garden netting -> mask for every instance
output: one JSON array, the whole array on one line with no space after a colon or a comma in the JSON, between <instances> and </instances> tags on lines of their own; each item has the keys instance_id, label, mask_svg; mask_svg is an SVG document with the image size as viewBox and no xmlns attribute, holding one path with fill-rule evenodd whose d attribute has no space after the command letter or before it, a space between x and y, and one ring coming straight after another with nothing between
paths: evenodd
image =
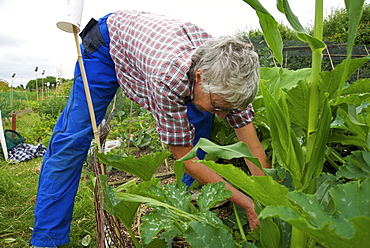
<instances>
[{"instance_id":1,"label":"garden netting","mask_svg":"<svg viewBox=\"0 0 370 248\"><path fill-rule=\"evenodd\" d=\"M283 40L283 60L282 65L277 65L285 68L295 70L303 68L311 68L311 59L312 53L308 44L302 41L296 40ZM323 52L322 70L326 71L330 71L347 57L347 43L338 43L326 42L324 41L327 47ZM264 57L268 58L260 61L262 67L271 67L276 66L276 61L274 61L263 35L249 37L260 57ZM359 68L358 72L349 79L349 83L355 81L361 78L370 78L370 63L366 63ZM353 47L352 58L361 58L370 55L370 46L364 45L361 45Z\"/></svg>"}]
</instances>

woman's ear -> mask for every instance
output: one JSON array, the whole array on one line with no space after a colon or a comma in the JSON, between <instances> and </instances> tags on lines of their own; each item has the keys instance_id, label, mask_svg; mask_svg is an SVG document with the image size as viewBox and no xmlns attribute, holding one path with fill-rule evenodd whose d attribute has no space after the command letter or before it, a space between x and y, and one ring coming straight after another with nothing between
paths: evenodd
<instances>
[{"instance_id":1,"label":"woman's ear","mask_svg":"<svg viewBox=\"0 0 370 248\"><path fill-rule=\"evenodd\" d=\"M196 83L201 84L202 84L202 76L203 70L198 69L196 72L195 79Z\"/></svg>"}]
</instances>

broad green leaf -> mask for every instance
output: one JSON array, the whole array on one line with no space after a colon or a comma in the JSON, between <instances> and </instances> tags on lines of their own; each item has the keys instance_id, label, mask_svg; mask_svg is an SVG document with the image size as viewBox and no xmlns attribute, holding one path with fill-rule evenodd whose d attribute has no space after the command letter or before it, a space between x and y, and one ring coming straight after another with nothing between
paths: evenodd
<instances>
[{"instance_id":1,"label":"broad green leaf","mask_svg":"<svg viewBox=\"0 0 370 248\"><path fill-rule=\"evenodd\" d=\"M341 216L346 219L351 219L355 217L359 217L364 216L370 217L370 197L369 199L370 191L370 179L367 179L363 182L357 181L353 181L348 183L344 185L339 185L336 187L331 189L330 193L332 196L337 209Z\"/></svg>"},{"instance_id":2,"label":"broad green leaf","mask_svg":"<svg viewBox=\"0 0 370 248\"><path fill-rule=\"evenodd\" d=\"M354 151L351 155L345 158L348 162L342 165L337 172L336 175L339 178L344 178L356 180L360 179L363 180L370 177L370 152L368 151Z\"/></svg>"},{"instance_id":3,"label":"broad green leaf","mask_svg":"<svg viewBox=\"0 0 370 248\"><path fill-rule=\"evenodd\" d=\"M157 183L161 180L157 178L152 178L151 180L137 184L132 181L115 189L105 185L107 184L103 183L104 195L104 209L112 215L117 216L125 226L127 228L131 228L132 222L136 215L138 207L140 206L140 202L125 201L119 198L122 193L119 191L123 189L127 192L134 194L143 191L145 191L154 185L159 184Z\"/></svg>"},{"instance_id":4,"label":"broad green leaf","mask_svg":"<svg viewBox=\"0 0 370 248\"><path fill-rule=\"evenodd\" d=\"M328 207L331 207L332 202L331 199L332 199L329 193L329 190L339 184L339 181L337 181L335 176L331 174L323 174L325 173L321 174L317 181L317 189L315 193L316 196L321 207L322 206L328 213Z\"/></svg>"},{"instance_id":5,"label":"broad green leaf","mask_svg":"<svg viewBox=\"0 0 370 248\"><path fill-rule=\"evenodd\" d=\"M369 147L367 143L363 138L358 136L348 135L344 133L339 133L341 134L334 134L329 136L328 139L328 143L337 143L345 145L354 145L360 147L362 147L366 149L366 147Z\"/></svg>"},{"instance_id":6,"label":"broad green leaf","mask_svg":"<svg viewBox=\"0 0 370 248\"><path fill-rule=\"evenodd\" d=\"M233 240L232 235L222 228L213 226L209 224L202 222L190 222L189 227L185 233L184 232L184 237L186 241L190 243L192 247L217 248L226 247L230 248L237 247Z\"/></svg>"},{"instance_id":7,"label":"broad green leaf","mask_svg":"<svg viewBox=\"0 0 370 248\"><path fill-rule=\"evenodd\" d=\"M245 143L241 142L226 146L220 146L204 138L201 138L194 148L190 152L177 161L184 161L192 159L196 156L196 152L199 148L203 150L208 154L215 155L220 158L228 159L229 160L233 158L239 158L243 157L246 158L260 168L262 168L258 158L253 157L248 147Z\"/></svg>"},{"instance_id":8,"label":"broad green leaf","mask_svg":"<svg viewBox=\"0 0 370 248\"><path fill-rule=\"evenodd\" d=\"M97 155L101 162L105 164L113 167L120 170L125 171L138 177L144 181L149 181L152 177L154 173L157 168L171 153L168 151L163 151L153 154L155 155L145 155L139 158L136 158L132 155L123 158L117 155L112 155L108 153L107 155L103 153L98 153Z\"/></svg>"},{"instance_id":9,"label":"broad green leaf","mask_svg":"<svg viewBox=\"0 0 370 248\"><path fill-rule=\"evenodd\" d=\"M100 178L101 178L104 198L104 209L108 212L113 215L116 215L114 208L114 207L118 202L119 204L119 200L115 198L115 195L112 187L108 187L106 183L106 180L107 176L105 175L101 175Z\"/></svg>"},{"instance_id":10,"label":"broad green leaf","mask_svg":"<svg viewBox=\"0 0 370 248\"><path fill-rule=\"evenodd\" d=\"M370 91L369 93L365 93L353 94L345 95L339 98L338 99L336 103L339 105L344 104L342 103L348 104L352 104L357 106L367 102L370 102ZM369 112L368 110L367 112Z\"/></svg>"},{"instance_id":11,"label":"broad green leaf","mask_svg":"<svg viewBox=\"0 0 370 248\"><path fill-rule=\"evenodd\" d=\"M157 239L152 240L145 248L163 248L167 247L170 248L172 245L172 240L171 242L171 246L168 246L165 240L157 238Z\"/></svg>"},{"instance_id":12,"label":"broad green leaf","mask_svg":"<svg viewBox=\"0 0 370 248\"><path fill-rule=\"evenodd\" d=\"M104 197L104 209L112 215L117 216L124 225L127 228L131 228L132 222L136 215L138 207L140 206L140 203L126 201L122 201L118 199L115 197L115 193L112 194L112 192L111 187L106 187ZM109 207L108 208L109 205L113 205Z\"/></svg>"},{"instance_id":13,"label":"broad green leaf","mask_svg":"<svg viewBox=\"0 0 370 248\"><path fill-rule=\"evenodd\" d=\"M212 185L213 184L208 184L202 187L202 193L198 198L197 202L199 206L199 208L201 212L208 211L209 209L217 204L222 201L232 196L232 195L231 191L227 190L226 189L225 184L222 182L217 182L216 184Z\"/></svg>"},{"instance_id":14,"label":"broad green leaf","mask_svg":"<svg viewBox=\"0 0 370 248\"><path fill-rule=\"evenodd\" d=\"M183 161L176 160L174 163L174 171L176 178L177 185L178 184L180 184L182 179L184 175L185 169L185 165Z\"/></svg>"},{"instance_id":15,"label":"broad green leaf","mask_svg":"<svg viewBox=\"0 0 370 248\"><path fill-rule=\"evenodd\" d=\"M275 154L280 165L287 169L291 173L296 189L302 189L308 182L304 182L304 178L308 175L303 175L304 171L304 158L300 143L292 130L291 131L289 113L287 113L287 107L284 103L284 94L281 94L282 102L280 106L273 98L264 85L262 85L261 90L265 101L266 111L270 129L270 134L272 138L272 146Z\"/></svg>"},{"instance_id":16,"label":"broad green leaf","mask_svg":"<svg viewBox=\"0 0 370 248\"><path fill-rule=\"evenodd\" d=\"M148 214L143 216L142 219L143 223L140 228L141 232L142 242L145 244L149 244L152 240L153 238L157 236L158 233L164 230L168 232L173 232L178 233L180 236L182 233L174 224L174 219L168 217L170 214L167 209L163 208L158 208L154 210L153 210Z\"/></svg>"},{"instance_id":17,"label":"broad green leaf","mask_svg":"<svg viewBox=\"0 0 370 248\"><path fill-rule=\"evenodd\" d=\"M116 194L117 198L121 201L125 202L127 201L129 202L144 203L152 207L161 207L165 208L172 213L175 214L180 217L190 219L188 220L195 221L201 221L205 220L202 217L191 214L177 208L171 205L161 201L147 197L135 194L127 193L119 193L121 194Z\"/></svg>"},{"instance_id":18,"label":"broad green leaf","mask_svg":"<svg viewBox=\"0 0 370 248\"><path fill-rule=\"evenodd\" d=\"M365 94L370 92L370 79L368 78L364 78L366 79L361 79L355 82L348 85L348 87L342 90L342 96L344 96L354 94Z\"/></svg>"},{"instance_id":19,"label":"broad green leaf","mask_svg":"<svg viewBox=\"0 0 370 248\"><path fill-rule=\"evenodd\" d=\"M319 81L320 93L322 96L329 93L328 98L331 99L341 96L345 96L349 93L354 95L354 92L352 92L348 89L345 90L341 88L341 84L339 83L345 70L345 61L338 65L331 71L325 71L321 72L322 81ZM352 59L347 74L343 76L346 81L355 71L370 59L370 58L359 58L357 59ZM369 92L365 90L370 86L366 85L368 86L364 86L362 93ZM351 86L348 88L359 87L357 85L355 86ZM345 92L341 92L342 89Z\"/></svg>"},{"instance_id":20,"label":"broad green leaf","mask_svg":"<svg viewBox=\"0 0 370 248\"><path fill-rule=\"evenodd\" d=\"M326 213L322 207L318 203L316 196L314 195L305 194L300 192L288 192L288 198L296 204L296 208L300 213L301 217L303 217L308 221L310 226L314 229L315 228L319 228L327 223L331 229L332 227L335 233L346 238L350 238L354 232L353 226L348 223L346 219L340 218L336 218ZM339 229L334 227L340 227Z\"/></svg>"},{"instance_id":21,"label":"broad green leaf","mask_svg":"<svg viewBox=\"0 0 370 248\"><path fill-rule=\"evenodd\" d=\"M358 181L349 184L336 186L329 191L332 196L337 210L338 211L331 215L326 213L318 203L316 198L312 195L304 194L300 192L292 192L288 193L288 197L294 203L290 206L266 207L260 214L260 218L273 217L277 217L289 223L300 230L306 233L312 238L325 247L365 247L369 244L370 236L368 229L370 223L369 212L369 204L368 195L370 194L369 179L360 185ZM354 213L352 213L352 204L354 208Z\"/></svg>"},{"instance_id":22,"label":"broad green leaf","mask_svg":"<svg viewBox=\"0 0 370 248\"><path fill-rule=\"evenodd\" d=\"M344 103L339 106L338 110L341 115L342 116L343 116L345 122L348 128L351 133L359 138L365 145L366 143L367 150L370 146L370 137L369 128L370 128L369 124L362 123L358 121L356 109L354 105ZM356 145L358 144L353 144Z\"/></svg>"},{"instance_id":23,"label":"broad green leaf","mask_svg":"<svg viewBox=\"0 0 370 248\"><path fill-rule=\"evenodd\" d=\"M352 239L348 242L347 243L348 247L367 247L370 242L370 234L369 230L370 222L370 217L366 216L367 217L356 217L350 220L353 225L357 231Z\"/></svg>"},{"instance_id":24,"label":"broad green leaf","mask_svg":"<svg viewBox=\"0 0 370 248\"><path fill-rule=\"evenodd\" d=\"M282 68L275 67L271 68L267 68L263 67L264 68L260 68L260 75L261 79L266 80L263 84L268 88L270 93L273 93L275 88L279 88L288 90L297 86L297 83L302 80L306 80L309 81L311 76L311 68L305 68L297 70L290 70Z\"/></svg>"},{"instance_id":25,"label":"broad green leaf","mask_svg":"<svg viewBox=\"0 0 370 248\"><path fill-rule=\"evenodd\" d=\"M254 244L246 241L244 243L243 241L241 248L254 248L258 247Z\"/></svg>"},{"instance_id":26,"label":"broad green leaf","mask_svg":"<svg viewBox=\"0 0 370 248\"><path fill-rule=\"evenodd\" d=\"M260 229L260 241L263 247L275 248L276 247L277 248L281 247L281 243L283 235L282 236L281 231L279 228L275 222L274 224L273 218L263 218L265 219L260 219L260 225L259 223ZM260 203L255 201L254 200L255 206L255 210L258 215L262 210L262 207Z\"/></svg>"},{"instance_id":27,"label":"broad green leaf","mask_svg":"<svg viewBox=\"0 0 370 248\"><path fill-rule=\"evenodd\" d=\"M184 184L168 184L164 186L165 190L164 190L166 197L166 202L179 209L188 212L190 212L189 205L190 207L191 198L191 194L186 191L187 186Z\"/></svg>"},{"instance_id":28,"label":"broad green leaf","mask_svg":"<svg viewBox=\"0 0 370 248\"><path fill-rule=\"evenodd\" d=\"M304 129L305 130L307 130L308 125L309 101L309 86L307 81L305 80L301 80L297 85L297 86L286 92L287 96L287 101L289 109L290 118L292 122L298 125Z\"/></svg>"},{"instance_id":29,"label":"broad green leaf","mask_svg":"<svg viewBox=\"0 0 370 248\"><path fill-rule=\"evenodd\" d=\"M218 164L212 161L200 161L204 164L212 169L223 177L229 182L233 185L249 195L266 206L274 205L273 206L283 205L287 204L287 200L286 196L289 190L275 181L271 177L265 176L258 177L254 176L249 176L239 169L234 166L229 164L225 165Z\"/></svg>"}]
</instances>

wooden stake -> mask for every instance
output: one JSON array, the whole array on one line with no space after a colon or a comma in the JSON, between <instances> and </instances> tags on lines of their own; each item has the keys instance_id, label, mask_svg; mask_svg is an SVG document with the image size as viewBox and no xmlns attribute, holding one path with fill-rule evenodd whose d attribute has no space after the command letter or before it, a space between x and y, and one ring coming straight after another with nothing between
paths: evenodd
<instances>
[{"instance_id":1,"label":"wooden stake","mask_svg":"<svg viewBox=\"0 0 370 248\"><path fill-rule=\"evenodd\" d=\"M77 28L73 24L73 31L75 39L75 44L77 49L78 57L78 61L84 86L85 92L86 97L92 125L92 127L94 135L95 142L97 143L98 147L98 152L101 153L102 149L101 145L98 131L93 107L90 93L88 83L84 66L82 58L80 46L78 37L77 32Z\"/></svg>"}]
</instances>

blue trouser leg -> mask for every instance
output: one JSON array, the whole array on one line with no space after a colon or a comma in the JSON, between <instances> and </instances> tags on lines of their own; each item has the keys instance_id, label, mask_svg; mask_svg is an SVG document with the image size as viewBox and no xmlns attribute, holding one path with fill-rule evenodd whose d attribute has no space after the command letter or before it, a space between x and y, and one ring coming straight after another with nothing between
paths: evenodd
<instances>
[{"instance_id":1,"label":"blue trouser leg","mask_svg":"<svg viewBox=\"0 0 370 248\"><path fill-rule=\"evenodd\" d=\"M189 120L189 122L193 124L195 128L195 136L193 144L196 145L198 142L200 138L205 138L210 139L211 134L213 125L214 115L210 113L201 111L198 110L193 103L189 103L191 104L187 104L187 113ZM186 184L189 188L194 181L194 180L191 176L186 173L184 173L184 175L182 179L182 182ZM201 150L198 150L197 155L199 159L203 159L205 155L205 152Z\"/></svg>"},{"instance_id":2,"label":"blue trouser leg","mask_svg":"<svg viewBox=\"0 0 370 248\"><path fill-rule=\"evenodd\" d=\"M75 71L75 78L68 102L56 124L46 153L43 160L40 175L35 211L35 221L31 244L37 246L56 246L65 244L69 242L69 236L75 197L78 188L82 166L90 146L93 136L92 127L79 66L77 63ZM86 50L82 44L81 49L82 53L97 124L103 120L108 106L115 94L119 86L117 80L114 68L114 64L109 55L109 38L106 27L105 18L99 19L99 27L106 43L90 54Z\"/></svg>"}]
</instances>

